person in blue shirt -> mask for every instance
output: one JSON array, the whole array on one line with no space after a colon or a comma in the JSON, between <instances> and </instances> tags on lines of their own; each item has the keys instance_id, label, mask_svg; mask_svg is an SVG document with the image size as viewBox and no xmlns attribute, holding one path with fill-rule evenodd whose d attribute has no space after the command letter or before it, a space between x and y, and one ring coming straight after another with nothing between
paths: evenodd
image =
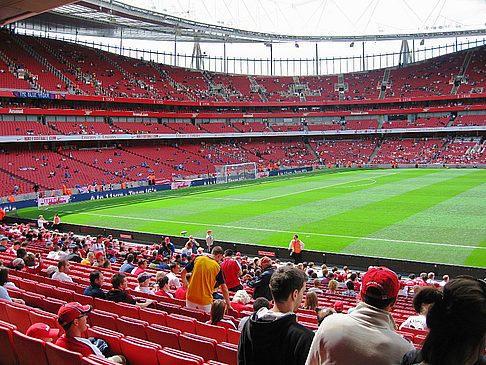
<instances>
[{"instance_id":1,"label":"person in blue shirt","mask_svg":"<svg viewBox=\"0 0 486 365\"><path fill-rule=\"evenodd\" d=\"M134 255L130 253L130 254L127 255L126 260L121 266L119 270L119 272L124 273L131 273L135 267L133 264L134 259Z\"/></svg>"},{"instance_id":2,"label":"person in blue shirt","mask_svg":"<svg viewBox=\"0 0 486 365\"><path fill-rule=\"evenodd\" d=\"M102 272L98 270L95 270L90 273L90 286L88 286L85 290L83 294L87 296L90 296L94 298L106 299L106 293L100 288L103 284L104 280L104 276Z\"/></svg>"}]
</instances>

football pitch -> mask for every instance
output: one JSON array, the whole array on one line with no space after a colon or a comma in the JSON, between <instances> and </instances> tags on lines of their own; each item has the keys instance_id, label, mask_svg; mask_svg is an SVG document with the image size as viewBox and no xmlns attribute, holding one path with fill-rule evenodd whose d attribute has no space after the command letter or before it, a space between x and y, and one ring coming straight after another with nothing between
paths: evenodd
<instances>
[{"instance_id":1,"label":"football pitch","mask_svg":"<svg viewBox=\"0 0 486 365\"><path fill-rule=\"evenodd\" d=\"M486 267L486 170L470 169L374 169L370 170L325 170L282 177L167 191L148 194L75 203L53 207L41 213L50 220L56 211L64 222L161 234L178 235L184 230L198 238L204 238L207 229L212 229L216 240L286 247L295 232L305 242L305 249L412 260ZM17 212L18 216L36 218L40 212L36 209L29 208Z\"/></svg>"}]
</instances>

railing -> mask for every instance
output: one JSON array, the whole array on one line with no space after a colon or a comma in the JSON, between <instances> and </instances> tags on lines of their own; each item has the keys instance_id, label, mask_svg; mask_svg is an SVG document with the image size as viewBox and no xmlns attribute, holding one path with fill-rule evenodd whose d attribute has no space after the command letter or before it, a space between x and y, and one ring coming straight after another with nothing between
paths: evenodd
<instances>
[{"instance_id":1,"label":"railing","mask_svg":"<svg viewBox=\"0 0 486 365\"><path fill-rule=\"evenodd\" d=\"M399 66L403 52L392 52L376 54L365 54L366 42L362 46L363 51L360 55L349 57L323 57L286 59L280 58L245 58L203 55L198 57L204 62L195 63L203 65L203 69L207 71L236 74L251 75L294 76L329 75L364 71ZM47 32L42 34L43 37L70 42L85 46L91 47L137 59L141 59L178 67L191 68L196 56L185 54L150 50L119 46L120 40L112 39L112 43L108 40L97 42L83 40L74 35L56 34ZM486 38L467 39L461 42L456 39L442 45L425 48L419 48L411 47L408 53L410 59L417 62L455 52L486 45ZM40 35L30 30L16 28L17 34L34 35ZM271 45L276 48L279 45Z\"/></svg>"}]
</instances>

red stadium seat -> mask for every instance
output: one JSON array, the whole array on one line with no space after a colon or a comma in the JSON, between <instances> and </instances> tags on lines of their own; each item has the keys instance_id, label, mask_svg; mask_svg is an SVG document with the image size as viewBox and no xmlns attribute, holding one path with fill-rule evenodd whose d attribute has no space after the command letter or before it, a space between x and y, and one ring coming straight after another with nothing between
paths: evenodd
<instances>
[{"instance_id":1,"label":"red stadium seat","mask_svg":"<svg viewBox=\"0 0 486 365\"><path fill-rule=\"evenodd\" d=\"M17 353L19 361L21 365L49 365L46 354L44 341L34 338L28 336L18 331L13 331L13 340Z\"/></svg>"},{"instance_id":2,"label":"red stadium seat","mask_svg":"<svg viewBox=\"0 0 486 365\"><path fill-rule=\"evenodd\" d=\"M120 339L124 337L124 334L96 326L88 328L88 336L90 337L101 338L105 340L109 346L112 353L115 354L121 354L122 352Z\"/></svg>"},{"instance_id":3,"label":"red stadium seat","mask_svg":"<svg viewBox=\"0 0 486 365\"><path fill-rule=\"evenodd\" d=\"M160 302L156 302L156 308L164 311L170 314L174 313L175 314L180 314L180 308L182 308L178 305L173 304L159 301Z\"/></svg>"},{"instance_id":4,"label":"red stadium seat","mask_svg":"<svg viewBox=\"0 0 486 365\"><path fill-rule=\"evenodd\" d=\"M180 312L180 314L189 317L196 319L198 321L205 322L209 320L209 314L202 310L198 309L185 307L181 307Z\"/></svg>"},{"instance_id":5,"label":"red stadium seat","mask_svg":"<svg viewBox=\"0 0 486 365\"><path fill-rule=\"evenodd\" d=\"M62 300L66 302L73 302L73 294L75 291L62 288L55 288L53 293L53 297L57 299Z\"/></svg>"},{"instance_id":6,"label":"red stadium seat","mask_svg":"<svg viewBox=\"0 0 486 365\"><path fill-rule=\"evenodd\" d=\"M237 363L237 357L238 345L227 343L221 343L216 346L218 361L225 363L229 365L236 365Z\"/></svg>"},{"instance_id":7,"label":"red stadium seat","mask_svg":"<svg viewBox=\"0 0 486 365\"><path fill-rule=\"evenodd\" d=\"M123 303L116 303L111 310L112 312L117 313L120 317L123 316L132 318L137 319L139 319L139 311L140 307L134 305Z\"/></svg>"},{"instance_id":8,"label":"red stadium seat","mask_svg":"<svg viewBox=\"0 0 486 365\"><path fill-rule=\"evenodd\" d=\"M150 342L141 340L129 336L121 339L121 346L123 355L125 356L131 365L139 365L156 364L158 363L157 356L157 351L161 349L161 346Z\"/></svg>"},{"instance_id":9,"label":"red stadium seat","mask_svg":"<svg viewBox=\"0 0 486 365\"><path fill-rule=\"evenodd\" d=\"M38 323L44 323L48 325L52 328L58 328L58 326L57 315L39 310L31 310L29 313L31 324Z\"/></svg>"},{"instance_id":10,"label":"red stadium seat","mask_svg":"<svg viewBox=\"0 0 486 365\"><path fill-rule=\"evenodd\" d=\"M29 292L25 292L22 294L22 298L28 306L37 308L41 308L42 307L42 303L45 297L43 295Z\"/></svg>"},{"instance_id":11,"label":"red stadium seat","mask_svg":"<svg viewBox=\"0 0 486 365\"><path fill-rule=\"evenodd\" d=\"M147 336L148 340L154 343L169 347L176 349L180 349L179 336L183 333L179 330L164 326L157 325L149 325L146 329Z\"/></svg>"},{"instance_id":12,"label":"red stadium seat","mask_svg":"<svg viewBox=\"0 0 486 365\"><path fill-rule=\"evenodd\" d=\"M160 365L202 365L205 360L201 357L193 354L178 350L167 347L157 352L157 355Z\"/></svg>"},{"instance_id":13,"label":"red stadium seat","mask_svg":"<svg viewBox=\"0 0 486 365\"><path fill-rule=\"evenodd\" d=\"M179 336L179 340L181 348L181 350L195 354L202 357L205 361L217 359L216 353L216 349L217 341L211 338L197 335L190 333L184 333Z\"/></svg>"},{"instance_id":14,"label":"red stadium seat","mask_svg":"<svg viewBox=\"0 0 486 365\"><path fill-rule=\"evenodd\" d=\"M67 350L63 348L52 343L46 342L45 345L46 349L46 353L49 364L61 364L78 365L82 365L82 355L79 353Z\"/></svg>"},{"instance_id":15,"label":"red stadium seat","mask_svg":"<svg viewBox=\"0 0 486 365\"><path fill-rule=\"evenodd\" d=\"M48 312L55 314L57 314L61 306L67 302L63 301L62 301L58 299L48 297L44 299L42 309Z\"/></svg>"},{"instance_id":16,"label":"red stadium seat","mask_svg":"<svg viewBox=\"0 0 486 365\"><path fill-rule=\"evenodd\" d=\"M140 308L140 313L139 311L140 319L149 323L150 324L156 324L164 326L166 325L166 320L167 312L155 309L149 308Z\"/></svg>"},{"instance_id":17,"label":"red stadium seat","mask_svg":"<svg viewBox=\"0 0 486 365\"><path fill-rule=\"evenodd\" d=\"M181 330L183 332L195 333L195 325L196 321L195 319L176 314L169 314L166 318L167 326L173 328Z\"/></svg>"},{"instance_id":18,"label":"red stadium seat","mask_svg":"<svg viewBox=\"0 0 486 365\"><path fill-rule=\"evenodd\" d=\"M196 334L207 337L217 340L218 344L220 342L226 342L228 341L228 337L226 328L212 325L201 322L196 322Z\"/></svg>"},{"instance_id":19,"label":"red stadium seat","mask_svg":"<svg viewBox=\"0 0 486 365\"><path fill-rule=\"evenodd\" d=\"M19 331L25 333L32 323L31 322L29 314L29 310L23 307L15 305L7 304L6 309L9 320L9 322L16 325Z\"/></svg>"},{"instance_id":20,"label":"red stadium seat","mask_svg":"<svg viewBox=\"0 0 486 365\"><path fill-rule=\"evenodd\" d=\"M83 305L91 305L94 309L94 298L90 296L86 296L82 294L75 292L73 294L73 301L78 302Z\"/></svg>"},{"instance_id":21,"label":"red stadium seat","mask_svg":"<svg viewBox=\"0 0 486 365\"><path fill-rule=\"evenodd\" d=\"M90 322L92 326L97 326L111 330L116 331L118 330L116 320L118 317L117 315L103 311L95 309L90 312L88 316Z\"/></svg>"},{"instance_id":22,"label":"red stadium seat","mask_svg":"<svg viewBox=\"0 0 486 365\"><path fill-rule=\"evenodd\" d=\"M239 331L231 329L227 329L228 342L234 344L238 345L241 333Z\"/></svg>"},{"instance_id":23,"label":"red stadium seat","mask_svg":"<svg viewBox=\"0 0 486 365\"><path fill-rule=\"evenodd\" d=\"M4 323L0 323L0 341L2 352L0 358L0 365L14 365L18 363L18 360L14 345L13 338L13 332L15 329L14 325Z\"/></svg>"},{"instance_id":24,"label":"red stadium seat","mask_svg":"<svg viewBox=\"0 0 486 365\"><path fill-rule=\"evenodd\" d=\"M54 286L48 284L38 283L36 286L35 291L33 291L46 297L52 297L54 292L55 287L52 287Z\"/></svg>"},{"instance_id":25,"label":"red stadium seat","mask_svg":"<svg viewBox=\"0 0 486 365\"><path fill-rule=\"evenodd\" d=\"M128 336L134 337L140 339L146 340L147 338L146 332L146 328L149 324L147 322L132 318L123 316L117 319L117 325L118 331Z\"/></svg>"}]
</instances>

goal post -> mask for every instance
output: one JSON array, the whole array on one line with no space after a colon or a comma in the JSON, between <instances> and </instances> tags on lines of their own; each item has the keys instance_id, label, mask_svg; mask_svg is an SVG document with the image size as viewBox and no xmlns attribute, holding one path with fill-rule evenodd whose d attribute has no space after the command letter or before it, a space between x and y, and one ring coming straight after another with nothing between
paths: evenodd
<instances>
[{"instance_id":1,"label":"goal post","mask_svg":"<svg viewBox=\"0 0 486 365\"><path fill-rule=\"evenodd\" d=\"M252 179L256 179L257 175L257 167L255 162L246 163L227 165L216 166L216 183L225 183L233 181L239 181Z\"/></svg>"}]
</instances>

